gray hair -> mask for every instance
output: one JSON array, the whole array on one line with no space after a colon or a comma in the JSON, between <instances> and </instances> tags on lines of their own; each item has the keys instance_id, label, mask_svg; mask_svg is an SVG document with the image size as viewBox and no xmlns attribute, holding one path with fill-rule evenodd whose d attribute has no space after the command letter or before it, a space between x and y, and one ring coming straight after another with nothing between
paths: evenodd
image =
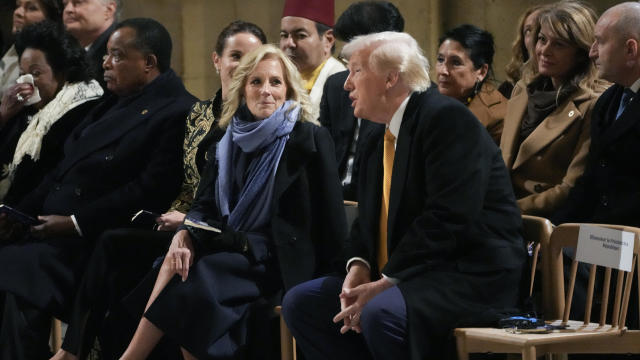
<instances>
[{"instance_id":1,"label":"gray hair","mask_svg":"<svg viewBox=\"0 0 640 360\"><path fill-rule=\"evenodd\" d=\"M104 5L108 5L110 3L115 3L116 7L116 9L114 13L114 22L116 22L121 18L122 12L122 1L124 0L100 0Z\"/></svg>"},{"instance_id":2,"label":"gray hair","mask_svg":"<svg viewBox=\"0 0 640 360\"><path fill-rule=\"evenodd\" d=\"M427 90L430 85L429 68L429 63L422 50L415 39L408 34L403 32L396 32L389 31L353 37L355 38L342 48L342 56L348 59L354 53L363 49L372 48L368 60L371 69L377 73L391 70L399 73L399 79L413 91L421 92Z\"/></svg>"}]
</instances>

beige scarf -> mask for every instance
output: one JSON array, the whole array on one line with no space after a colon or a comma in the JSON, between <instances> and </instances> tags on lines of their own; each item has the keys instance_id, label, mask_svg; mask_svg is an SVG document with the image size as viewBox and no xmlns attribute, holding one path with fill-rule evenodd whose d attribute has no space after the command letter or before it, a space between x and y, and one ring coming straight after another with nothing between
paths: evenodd
<instances>
[{"instance_id":1,"label":"beige scarf","mask_svg":"<svg viewBox=\"0 0 640 360\"><path fill-rule=\"evenodd\" d=\"M27 127L21 135L17 144L12 162L3 165L2 175L4 178L0 183L0 201L5 197L11 186L17 168L25 156L30 156L34 162L39 160L42 143L44 137L55 123L68 112L74 108L84 103L98 98L102 96L103 90L96 80L92 80L88 83L83 82L69 83L65 83L62 88L52 100L33 116L28 116L28 123Z\"/></svg>"}]
</instances>

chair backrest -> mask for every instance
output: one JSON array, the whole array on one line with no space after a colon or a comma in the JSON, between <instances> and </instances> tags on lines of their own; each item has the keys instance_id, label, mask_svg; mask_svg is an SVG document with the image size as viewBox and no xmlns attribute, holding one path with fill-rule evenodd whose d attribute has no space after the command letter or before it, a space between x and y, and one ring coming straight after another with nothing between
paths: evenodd
<instances>
[{"instance_id":1,"label":"chair backrest","mask_svg":"<svg viewBox=\"0 0 640 360\"><path fill-rule=\"evenodd\" d=\"M353 201L344 200L344 205L347 223L347 227L348 231L350 231L353 223L354 221L358 216L358 203Z\"/></svg>"},{"instance_id":2,"label":"chair backrest","mask_svg":"<svg viewBox=\"0 0 640 360\"><path fill-rule=\"evenodd\" d=\"M549 241L553 229L553 225L548 219L540 217L528 215L522 215L523 229L523 236L528 248L532 253L531 273L529 295L530 297L533 293L534 283L538 262L538 256L542 247L545 248ZM542 261L543 273L543 283L548 279L545 269L544 254L543 255ZM550 295L545 301L544 294L543 295L543 306L549 306L551 301Z\"/></svg>"},{"instance_id":3,"label":"chair backrest","mask_svg":"<svg viewBox=\"0 0 640 360\"><path fill-rule=\"evenodd\" d=\"M611 326L620 329L624 328L633 278L638 259L638 254L640 238L640 229L632 227L614 225L584 224L631 232L635 235L632 267L629 273L601 266L589 264L589 278L587 286L584 321L585 325L590 322L597 268L600 267L604 269L604 275L602 281L602 301L599 322L600 326L605 325L609 303L609 296L612 272L617 272L615 287L615 294L611 317ZM578 237L580 224L562 224L554 229L546 252L552 278L550 283L551 289L546 289L553 295L552 314L556 319L561 317L564 323L568 322L579 261L574 259L570 267L566 294L564 289L565 283L563 256L563 248L577 248Z\"/></svg>"}]
</instances>

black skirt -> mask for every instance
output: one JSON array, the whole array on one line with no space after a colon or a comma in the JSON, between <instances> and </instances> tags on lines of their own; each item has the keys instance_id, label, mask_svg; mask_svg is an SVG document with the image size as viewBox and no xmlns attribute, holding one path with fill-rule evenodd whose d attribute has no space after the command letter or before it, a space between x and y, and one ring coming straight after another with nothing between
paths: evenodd
<instances>
[{"instance_id":1,"label":"black skirt","mask_svg":"<svg viewBox=\"0 0 640 360\"><path fill-rule=\"evenodd\" d=\"M263 297L270 296L281 287L279 269L274 259L259 263L252 263L243 254L222 252L200 257L191 267L186 281L182 282L180 277L176 275L162 291L144 315L150 321L159 328L172 340L200 359L226 359L235 357L240 349L245 347L247 340L249 309L251 304Z\"/></svg>"}]
</instances>

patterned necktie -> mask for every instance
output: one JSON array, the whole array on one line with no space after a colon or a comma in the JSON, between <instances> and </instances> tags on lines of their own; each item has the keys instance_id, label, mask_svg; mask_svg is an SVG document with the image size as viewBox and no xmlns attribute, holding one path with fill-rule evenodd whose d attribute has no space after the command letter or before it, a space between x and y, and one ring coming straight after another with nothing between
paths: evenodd
<instances>
[{"instance_id":1,"label":"patterned necktie","mask_svg":"<svg viewBox=\"0 0 640 360\"><path fill-rule=\"evenodd\" d=\"M630 88L625 88L621 98L619 108L616 115L616 120L621 116L625 109L628 104L631 100L635 94Z\"/></svg>"},{"instance_id":2,"label":"patterned necktie","mask_svg":"<svg viewBox=\"0 0 640 360\"><path fill-rule=\"evenodd\" d=\"M383 167L384 171L383 178L382 201L381 205L379 230L380 234L379 239L377 259L378 265L378 269L381 270L387 262L388 258L387 251L387 230L390 190L393 165L395 154L395 137L387 127L384 137Z\"/></svg>"}]
</instances>

